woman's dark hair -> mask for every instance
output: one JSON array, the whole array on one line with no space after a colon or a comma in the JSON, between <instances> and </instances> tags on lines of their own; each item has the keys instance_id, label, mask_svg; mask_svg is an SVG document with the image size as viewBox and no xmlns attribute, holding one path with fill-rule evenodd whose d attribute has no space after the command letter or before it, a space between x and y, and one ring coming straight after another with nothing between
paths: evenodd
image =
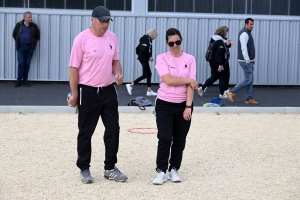
<instances>
[{"instance_id":1,"label":"woman's dark hair","mask_svg":"<svg viewBox=\"0 0 300 200\"><path fill-rule=\"evenodd\" d=\"M175 28L169 28L166 32L166 42L167 42L170 36L177 35L179 36L182 41L182 37L181 34L179 30Z\"/></svg>"}]
</instances>

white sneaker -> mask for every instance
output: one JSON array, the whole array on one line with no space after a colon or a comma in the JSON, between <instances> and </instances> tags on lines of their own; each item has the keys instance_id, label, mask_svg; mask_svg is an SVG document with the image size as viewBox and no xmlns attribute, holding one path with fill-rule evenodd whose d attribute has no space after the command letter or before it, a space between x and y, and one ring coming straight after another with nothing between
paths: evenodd
<instances>
[{"instance_id":1,"label":"white sneaker","mask_svg":"<svg viewBox=\"0 0 300 200\"><path fill-rule=\"evenodd\" d=\"M129 95L132 95L132 90L133 88L129 85L131 84L126 84L126 87Z\"/></svg>"},{"instance_id":2,"label":"white sneaker","mask_svg":"<svg viewBox=\"0 0 300 200\"><path fill-rule=\"evenodd\" d=\"M197 89L198 91L199 96L203 97L203 93L202 86L201 86Z\"/></svg>"},{"instance_id":3,"label":"white sneaker","mask_svg":"<svg viewBox=\"0 0 300 200\"><path fill-rule=\"evenodd\" d=\"M208 87L207 87L202 91L205 93ZM202 83L202 84L203 85L205 82Z\"/></svg>"},{"instance_id":4,"label":"white sneaker","mask_svg":"<svg viewBox=\"0 0 300 200\"><path fill-rule=\"evenodd\" d=\"M228 89L224 91L224 93L222 94L228 96L226 95L228 91L229 93L229 89Z\"/></svg>"},{"instance_id":5,"label":"white sneaker","mask_svg":"<svg viewBox=\"0 0 300 200\"><path fill-rule=\"evenodd\" d=\"M160 172L156 175L158 176L153 180L153 184L156 185L161 185L167 181L166 176L165 178L165 173L164 172Z\"/></svg>"},{"instance_id":6,"label":"white sneaker","mask_svg":"<svg viewBox=\"0 0 300 200\"><path fill-rule=\"evenodd\" d=\"M219 94L219 98L224 99L228 99L228 97L224 92L224 95Z\"/></svg>"},{"instance_id":7,"label":"white sneaker","mask_svg":"<svg viewBox=\"0 0 300 200\"><path fill-rule=\"evenodd\" d=\"M173 182L181 182L181 179L179 175L177 170L174 168L169 172L168 179L171 180Z\"/></svg>"},{"instance_id":8,"label":"white sneaker","mask_svg":"<svg viewBox=\"0 0 300 200\"><path fill-rule=\"evenodd\" d=\"M149 92L147 91L146 95L149 96L156 96L158 94L156 93L151 90L151 92Z\"/></svg>"}]
</instances>

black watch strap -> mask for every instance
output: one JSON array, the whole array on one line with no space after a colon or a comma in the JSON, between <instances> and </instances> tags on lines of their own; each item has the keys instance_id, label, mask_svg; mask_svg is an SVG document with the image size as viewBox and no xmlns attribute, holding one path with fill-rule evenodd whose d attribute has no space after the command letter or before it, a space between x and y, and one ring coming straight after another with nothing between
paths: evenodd
<instances>
[{"instance_id":1,"label":"black watch strap","mask_svg":"<svg viewBox=\"0 0 300 200\"><path fill-rule=\"evenodd\" d=\"M192 108L192 106L186 105L185 109L186 108Z\"/></svg>"}]
</instances>

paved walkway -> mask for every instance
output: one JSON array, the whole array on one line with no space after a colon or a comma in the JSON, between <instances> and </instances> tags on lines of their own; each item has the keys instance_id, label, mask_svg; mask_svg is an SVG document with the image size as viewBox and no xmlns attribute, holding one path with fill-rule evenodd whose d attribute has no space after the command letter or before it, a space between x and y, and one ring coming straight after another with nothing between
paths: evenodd
<instances>
[{"instance_id":1,"label":"paved walkway","mask_svg":"<svg viewBox=\"0 0 300 200\"><path fill-rule=\"evenodd\" d=\"M66 97L70 90L68 82L32 82L30 87L23 86L18 88L14 87L15 82L0 82L0 105L6 112L17 107L28 108L39 107L50 108L54 106L62 107L67 106ZM259 105L245 105L245 89L243 89L238 92L234 103L229 102L228 100L224 100L226 107L216 109L228 112L235 112L238 110L243 110L249 112L257 112L260 110L264 112L267 110L269 112L281 112L288 113L292 111L298 113L300 108L300 86L286 86L282 87L276 86L253 86L253 96L259 103ZM137 96L144 96L153 101L157 98L153 96L147 97L146 94L147 86L142 84L137 85L134 87L132 96L128 95L125 84L116 87L118 92L119 104L121 110L130 110L130 108L126 108L131 99ZM203 104L210 102L212 98L218 96L218 86L213 86L208 88L207 92L204 93L204 97L200 97L195 90L194 102L194 106L201 108L199 111L203 111ZM156 92L159 86L156 84L151 88ZM212 108L204 108L211 110Z\"/></svg>"}]
</instances>

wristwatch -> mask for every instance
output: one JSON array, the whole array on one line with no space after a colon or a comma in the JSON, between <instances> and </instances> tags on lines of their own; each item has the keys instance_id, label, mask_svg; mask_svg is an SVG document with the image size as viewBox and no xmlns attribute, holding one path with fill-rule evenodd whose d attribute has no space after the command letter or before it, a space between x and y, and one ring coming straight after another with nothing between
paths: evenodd
<instances>
[{"instance_id":1,"label":"wristwatch","mask_svg":"<svg viewBox=\"0 0 300 200\"><path fill-rule=\"evenodd\" d=\"M185 108L192 108L192 106L188 105L187 104Z\"/></svg>"}]
</instances>

